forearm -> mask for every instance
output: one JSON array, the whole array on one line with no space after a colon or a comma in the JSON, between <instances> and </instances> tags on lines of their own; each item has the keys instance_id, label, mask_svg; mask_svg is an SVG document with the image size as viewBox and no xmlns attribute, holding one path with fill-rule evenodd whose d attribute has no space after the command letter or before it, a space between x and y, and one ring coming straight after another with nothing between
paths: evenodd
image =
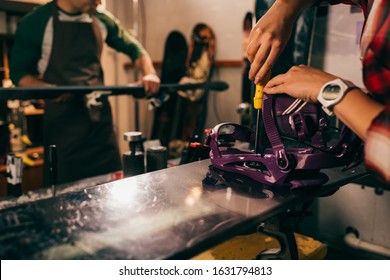
<instances>
[{"instance_id":1,"label":"forearm","mask_svg":"<svg viewBox=\"0 0 390 280\"><path fill-rule=\"evenodd\" d=\"M318 0L276 0L274 4L273 3L273 7L278 9L279 11L283 11L295 17L302 11L307 8L314 5L320 1Z\"/></svg>"},{"instance_id":2,"label":"forearm","mask_svg":"<svg viewBox=\"0 0 390 280\"><path fill-rule=\"evenodd\" d=\"M135 61L135 64L138 69L141 70L144 76L147 75L151 74L156 75L156 71L154 67L151 59L149 55L144 54Z\"/></svg>"},{"instance_id":3,"label":"forearm","mask_svg":"<svg viewBox=\"0 0 390 280\"><path fill-rule=\"evenodd\" d=\"M135 63L138 69L140 69L143 73L142 82L145 88L145 93L148 95L156 94L159 90L160 84L160 80L153 65L152 61L149 55L148 54L144 54L135 61Z\"/></svg>"},{"instance_id":4,"label":"forearm","mask_svg":"<svg viewBox=\"0 0 390 280\"><path fill-rule=\"evenodd\" d=\"M54 85L47 83L42 80L37 78L37 77L30 75L26 75L20 79L17 85L17 86L24 87L50 87L54 86Z\"/></svg>"},{"instance_id":5,"label":"forearm","mask_svg":"<svg viewBox=\"0 0 390 280\"><path fill-rule=\"evenodd\" d=\"M374 119L384 108L384 106L370 98L369 96L359 89L354 89L348 92L341 102L334 106L334 111L335 115L347 126L353 131L364 141L366 141L367 135L368 130L371 124Z\"/></svg>"}]
</instances>

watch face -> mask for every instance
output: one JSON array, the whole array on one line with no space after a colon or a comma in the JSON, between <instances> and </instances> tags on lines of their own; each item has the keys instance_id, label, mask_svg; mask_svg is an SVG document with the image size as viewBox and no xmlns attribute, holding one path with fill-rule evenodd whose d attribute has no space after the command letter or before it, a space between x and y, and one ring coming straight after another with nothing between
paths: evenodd
<instances>
[{"instance_id":1,"label":"watch face","mask_svg":"<svg viewBox=\"0 0 390 280\"><path fill-rule=\"evenodd\" d=\"M328 85L323 89L322 96L325 100L330 101L335 100L339 95L341 91L341 87L339 85L335 84L332 84Z\"/></svg>"}]
</instances>

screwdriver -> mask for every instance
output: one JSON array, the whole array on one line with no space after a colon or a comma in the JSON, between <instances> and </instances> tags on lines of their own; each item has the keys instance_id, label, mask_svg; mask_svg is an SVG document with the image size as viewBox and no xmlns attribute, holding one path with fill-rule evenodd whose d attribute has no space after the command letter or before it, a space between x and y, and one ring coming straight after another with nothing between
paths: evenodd
<instances>
[{"instance_id":1,"label":"screwdriver","mask_svg":"<svg viewBox=\"0 0 390 280\"><path fill-rule=\"evenodd\" d=\"M255 153L257 154L261 154L263 153L262 136L264 128L264 125L262 119L261 120L263 101L263 90L265 86L269 80L271 75L271 71L268 71L266 75L260 81L256 86L254 98L254 109L257 110L256 128L255 147Z\"/></svg>"}]
</instances>

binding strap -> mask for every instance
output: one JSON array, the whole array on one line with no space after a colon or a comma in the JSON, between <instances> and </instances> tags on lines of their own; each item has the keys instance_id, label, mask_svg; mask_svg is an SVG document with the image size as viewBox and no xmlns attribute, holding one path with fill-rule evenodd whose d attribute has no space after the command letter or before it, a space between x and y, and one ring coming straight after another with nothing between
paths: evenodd
<instances>
[{"instance_id":1,"label":"binding strap","mask_svg":"<svg viewBox=\"0 0 390 280\"><path fill-rule=\"evenodd\" d=\"M281 169L286 171L289 167L289 161L286 153L285 148L280 136L276 125L276 121L273 110L273 99L272 95L264 94L263 101L262 119L264 126L266 134L269 140L278 160L278 164Z\"/></svg>"}]
</instances>

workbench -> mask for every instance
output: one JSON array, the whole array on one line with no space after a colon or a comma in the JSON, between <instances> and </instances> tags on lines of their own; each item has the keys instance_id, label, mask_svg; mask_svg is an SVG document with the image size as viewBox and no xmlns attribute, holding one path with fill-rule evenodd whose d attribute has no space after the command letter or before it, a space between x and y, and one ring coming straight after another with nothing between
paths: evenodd
<instances>
[{"instance_id":1,"label":"workbench","mask_svg":"<svg viewBox=\"0 0 390 280\"><path fill-rule=\"evenodd\" d=\"M330 195L346 184L367 175L363 165L344 171L340 168L334 168L322 171L330 178L325 185L292 191L287 189L266 187L231 174L223 174L210 167L210 159L200 161L169 168L90 187L80 190L61 194L55 197L40 199L0 209L0 259L176 259L188 259L241 233L250 232L255 228L274 217L284 217L294 209L309 202L314 198Z\"/></svg>"}]
</instances>

